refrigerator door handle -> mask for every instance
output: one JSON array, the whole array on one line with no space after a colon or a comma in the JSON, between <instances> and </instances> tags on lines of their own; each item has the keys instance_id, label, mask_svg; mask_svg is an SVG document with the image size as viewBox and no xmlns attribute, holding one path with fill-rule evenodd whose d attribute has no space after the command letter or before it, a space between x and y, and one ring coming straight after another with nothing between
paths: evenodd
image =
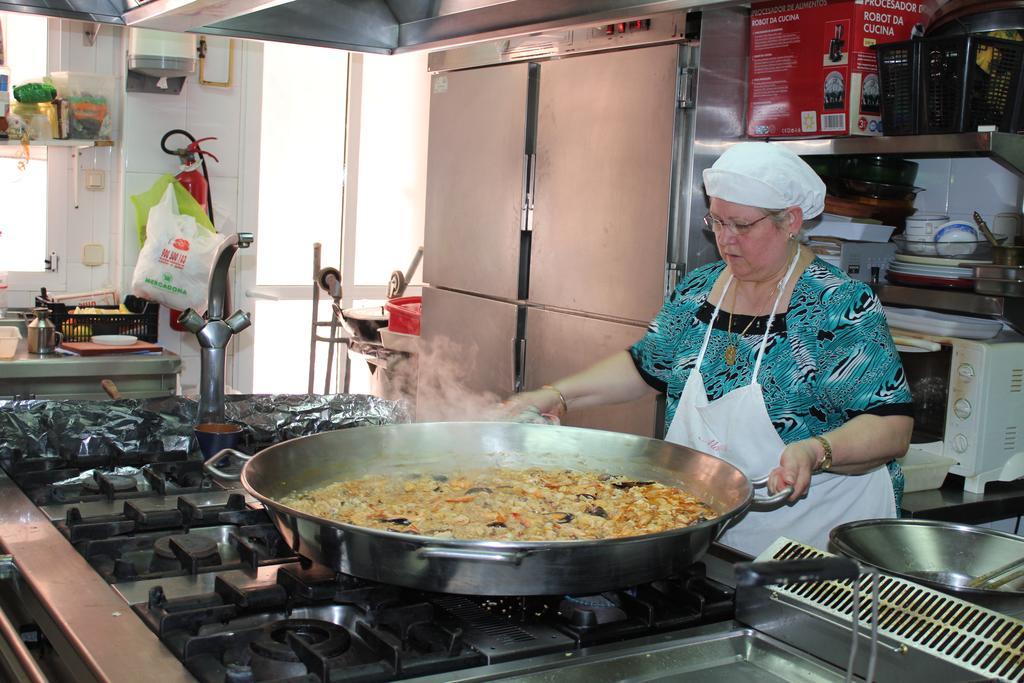
<instances>
[{"instance_id":1,"label":"refrigerator door handle","mask_svg":"<svg viewBox=\"0 0 1024 683\"><path fill-rule=\"evenodd\" d=\"M530 182L531 154L524 154L523 159L521 186L521 195L522 199L520 229L522 231L528 231L532 227L529 222L529 218L531 211L532 199L530 195Z\"/></svg>"},{"instance_id":2,"label":"refrigerator door handle","mask_svg":"<svg viewBox=\"0 0 1024 683\"><path fill-rule=\"evenodd\" d=\"M528 175L527 206L527 229L532 231L534 228L534 215L537 175L536 171L537 155L534 153L528 155L528 161L529 171Z\"/></svg>"},{"instance_id":3,"label":"refrigerator door handle","mask_svg":"<svg viewBox=\"0 0 1024 683\"><path fill-rule=\"evenodd\" d=\"M524 374L521 370L525 368L526 358L526 340L518 338L511 338L512 360L512 385L514 393L521 393L524 389Z\"/></svg>"}]
</instances>

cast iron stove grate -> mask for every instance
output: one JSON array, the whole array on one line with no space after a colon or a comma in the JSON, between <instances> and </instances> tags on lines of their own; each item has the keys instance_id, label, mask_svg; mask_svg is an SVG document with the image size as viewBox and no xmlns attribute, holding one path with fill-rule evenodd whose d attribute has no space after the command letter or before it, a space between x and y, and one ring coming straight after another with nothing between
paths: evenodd
<instances>
[{"instance_id":1,"label":"cast iron stove grate","mask_svg":"<svg viewBox=\"0 0 1024 683\"><path fill-rule=\"evenodd\" d=\"M136 606L136 610L197 679L205 683L276 681L280 683L304 681L385 681L478 666L486 659L464 643L461 628L438 619L437 609L409 591L336 575L325 568L290 565L279 568L276 582L253 583L250 574L229 571L216 577L214 593L170 599L159 586L151 590L147 604Z\"/></svg>"},{"instance_id":2,"label":"cast iron stove grate","mask_svg":"<svg viewBox=\"0 0 1024 683\"><path fill-rule=\"evenodd\" d=\"M198 504L186 498L178 497L175 508L146 507L139 501L131 500L125 501L120 514L83 515L78 507L72 507L67 510L64 520L54 524L74 545L86 540L104 539L138 533L173 530L187 531L191 527L222 525L244 526L269 523L269 518L264 510L248 508L243 494L231 493L224 504Z\"/></svg>"},{"instance_id":3,"label":"cast iron stove grate","mask_svg":"<svg viewBox=\"0 0 1024 683\"><path fill-rule=\"evenodd\" d=\"M689 575L598 596L537 596L500 598L426 593L339 575L322 566L281 565L274 579L256 580L251 573L229 572L217 574L213 593L174 597L159 587L151 589L147 603L135 607L142 617L200 681L383 681L450 671L555 652L573 652L584 646L730 619L733 615L733 591L704 577L702 565L696 565Z\"/></svg>"},{"instance_id":4,"label":"cast iron stove grate","mask_svg":"<svg viewBox=\"0 0 1024 683\"><path fill-rule=\"evenodd\" d=\"M171 453L150 456L145 455L104 463L96 468L70 467L66 463L48 459L21 462L11 477L36 505L44 505L137 499L157 495L178 495L205 491L220 487L203 469L203 461L187 458L186 454Z\"/></svg>"},{"instance_id":5,"label":"cast iron stove grate","mask_svg":"<svg viewBox=\"0 0 1024 683\"><path fill-rule=\"evenodd\" d=\"M136 501L125 501L122 514L84 517L76 506L68 510L65 520L55 524L107 582L116 583L124 581L182 576L247 567L251 568L296 561L296 557L272 524L265 510L247 508L242 494L230 494L223 504L200 504L179 496L176 509L144 509Z\"/></svg>"},{"instance_id":6,"label":"cast iron stove grate","mask_svg":"<svg viewBox=\"0 0 1024 683\"><path fill-rule=\"evenodd\" d=\"M110 583L181 576L243 568L252 568L295 561L295 557L271 523L246 526L224 525L191 529L188 533L153 533L84 541L77 546L79 551L100 574Z\"/></svg>"}]
</instances>

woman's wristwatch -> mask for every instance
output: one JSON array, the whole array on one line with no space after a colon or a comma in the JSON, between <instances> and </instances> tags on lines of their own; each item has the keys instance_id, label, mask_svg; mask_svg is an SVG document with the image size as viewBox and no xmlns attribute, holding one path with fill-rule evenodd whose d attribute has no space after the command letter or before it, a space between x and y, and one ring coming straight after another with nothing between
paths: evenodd
<instances>
[{"instance_id":1,"label":"woman's wristwatch","mask_svg":"<svg viewBox=\"0 0 1024 683\"><path fill-rule=\"evenodd\" d=\"M823 448L823 456L814 469L815 472L821 472L831 470L833 459L833 453L831 443L825 436L819 435L812 435L811 438L819 442Z\"/></svg>"}]
</instances>

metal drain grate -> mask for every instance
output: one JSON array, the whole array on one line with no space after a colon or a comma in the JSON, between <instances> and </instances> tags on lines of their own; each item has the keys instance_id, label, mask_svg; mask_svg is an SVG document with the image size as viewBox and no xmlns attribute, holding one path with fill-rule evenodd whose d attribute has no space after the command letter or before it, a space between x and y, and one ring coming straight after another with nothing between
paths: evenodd
<instances>
[{"instance_id":1,"label":"metal drain grate","mask_svg":"<svg viewBox=\"0 0 1024 683\"><path fill-rule=\"evenodd\" d=\"M498 616L483 608L473 601L461 596L452 596L435 599L435 604L472 627L504 644L519 643L536 640L534 636L513 624L508 623L507 619Z\"/></svg>"},{"instance_id":2,"label":"metal drain grate","mask_svg":"<svg viewBox=\"0 0 1024 683\"><path fill-rule=\"evenodd\" d=\"M1024 622L911 582L882 574L879 583L879 632L986 677L1019 680L1024 676ZM797 584L776 589L780 592L848 621L853 618L853 581L846 580ZM759 560L789 560L824 557L829 555L812 547L782 538L760 556ZM859 615L861 626L867 625L871 617L871 574L862 574L860 580L861 597Z\"/></svg>"}]
</instances>

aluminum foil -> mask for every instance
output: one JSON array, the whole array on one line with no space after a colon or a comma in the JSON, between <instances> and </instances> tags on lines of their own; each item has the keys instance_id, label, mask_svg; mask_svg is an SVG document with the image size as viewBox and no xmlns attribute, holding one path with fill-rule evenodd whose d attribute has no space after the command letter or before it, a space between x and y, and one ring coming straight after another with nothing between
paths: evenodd
<instances>
[{"instance_id":1,"label":"aluminum foil","mask_svg":"<svg viewBox=\"0 0 1024 683\"><path fill-rule=\"evenodd\" d=\"M131 478L135 480L137 489L141 491L149 490L150 486L143 473L142 469L134 467L117 467L112 470L102 470L92 469L84 470L75 476L61 481L54 482L51 486L56 487L67 486L65 487L79 486L90 480L95 479L96 473L101 472L106 475L111 475Z\"/></svg>"},{"instance_id":2,"label":"aluminum foil","mask_svg":"<svg viewBox=\"0 0 1024 683\"><path fill-rule=\"evenodd\" d=\"M198 454L198 445L193 434L198 408L196 400L175 396L155 399L125 399L114 401L46 401L40 400L0 401L0 464L7 470L27 460L60 459L66 467L113 467L151 461L146 456L175 452ZM406 404L370 396L344 394L340 395L230 395L225 398L225 420L243 426L244 436L239 450L254 453L274 443L301 436L355 426L410 422L411 416Z\"/></svg>"}]
</instances>

